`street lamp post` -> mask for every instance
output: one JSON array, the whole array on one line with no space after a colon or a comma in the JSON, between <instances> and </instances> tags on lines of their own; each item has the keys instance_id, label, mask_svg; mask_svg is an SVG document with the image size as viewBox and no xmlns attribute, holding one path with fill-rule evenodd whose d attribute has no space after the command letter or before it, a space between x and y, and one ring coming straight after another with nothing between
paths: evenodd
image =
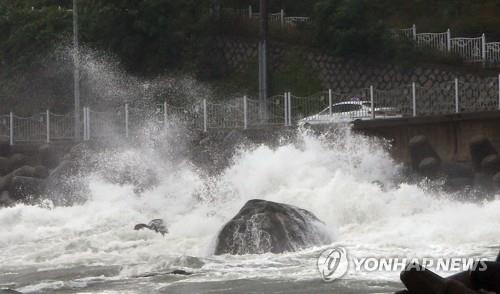
<instances>
[{"instance_id":1,"label":"street lamp post","mask_svg":"<svg viewBox=\"0 0 500 294\"><path fill-rule=\"evenodd\" d=\"M260 29L259 52L259 105L260 119L262 123L267 122L267 109L268 87L268 67L267 69L268 61L268 0L260 0Z\"/></svg>"},{"instance_id":2,"label":"street lamp post","mask_svg":"<svg viewBox=\"0 0 500 294\"><path fill-rule=\"evenodd\" d=\"M73 0L73 47L74 75L74 136L75 140L80 140L80 73L79 68L80 64L79 57L79 49L78 26L78 11L77 0Z\"/></svg>"}]
</instances>

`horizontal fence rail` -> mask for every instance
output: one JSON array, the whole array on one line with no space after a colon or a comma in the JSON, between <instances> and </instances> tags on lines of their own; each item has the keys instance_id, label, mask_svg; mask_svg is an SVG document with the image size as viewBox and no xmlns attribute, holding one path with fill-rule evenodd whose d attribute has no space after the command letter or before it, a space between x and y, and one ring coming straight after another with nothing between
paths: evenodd
<instances>
[{"instance_id":1,"label":"horizontal fence rail","mask_svg":"<svg viewBox=\"0 0 500 294\"><path fill-rule=\"evenodd\" d=\"M148 107L136 107L126 104L109 111L97 111L84 106L82 113L83 140L122 137L128 138L142 136L150 130L167 130L172 126L207 132L213 129L244 129L268 127L337 123L348 123L356 120L387 119L406 117L420 117L460 113L490 111L500 111L500 75L496 77L468 80L455 80L429 86L421 86L414 83L393 89L378 89L372 86L345 92L339 92L331 89L306 96L298 96L288 92L261 100L245 96L216 102L203 99L189 105L181 106L170 105L166 102ZM12 113L0 115L0 139L11 144L31 142L50 142L54 140L68 140L79 139L74 137L74 113L57 114L47 111L27 117L21 117Z\"/></svg>"},{"instance_id":2,"label":"horizontal fence rail","mask_svg":"<svg viewBox=\"0 0 500 294\"><path fill-rule=\"evenodd\" d=\"M282 27L287 27L292 28L302 24L307 24L311 23L311 18L307 17L293 16L286 16L284 8L278 12L274 13L270 13L268 16L268 20L270 24L276 24ZM250 6L246 9L221 8L221 13L223 17L234 18L246 18L256 20L260 20L260 13L254 12L252 6Z\"/></svg>"},{"instance_id":3,"label":"horizontal fence rail","mask_svg":"<svg viewBox=\"0 0 500 294\"><path fill-rule=\"evenodd\" d=\"M433 50L438 51L447 55L451 55L459 57L465 61L473 63L480 62L487 64L500 64L500 42L487 42L485 34L477 37L468 38L460 37L452 37L449 28L446 32L434 33L417 33L417 29L415 25L410 28L401 29L392 31L393 35L397 38L410 40L415 42L418 48Z\"/></svg>"}]
</instances>

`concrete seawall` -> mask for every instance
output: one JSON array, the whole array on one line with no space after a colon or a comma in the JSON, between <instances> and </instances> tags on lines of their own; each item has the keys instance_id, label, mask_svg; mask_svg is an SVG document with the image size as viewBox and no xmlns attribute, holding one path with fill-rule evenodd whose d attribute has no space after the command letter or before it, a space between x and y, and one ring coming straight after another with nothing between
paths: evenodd
<instances>
[{"instance_id":1,"label":"concrete seawall","mask_svg":"<svg viewBox=\"0 0 500 294\"><path fill-rule=\"evenodd\" d=\"M377 136L385 138L391 141L392 145L392 153L395 159L404 162L409 162L408 144L411 137L418 135L422 135L426 136L434 147L441 158L447 161L470 161L469 143L470 139L476 135L483 135L489 138L497 149L500 149L500 112L479 112L477 113L459 114L429 117L406 118L392 119L380 119L365 121L356 121L354 124L354 130L369 136Z\"/></svg>"}]
</instances>

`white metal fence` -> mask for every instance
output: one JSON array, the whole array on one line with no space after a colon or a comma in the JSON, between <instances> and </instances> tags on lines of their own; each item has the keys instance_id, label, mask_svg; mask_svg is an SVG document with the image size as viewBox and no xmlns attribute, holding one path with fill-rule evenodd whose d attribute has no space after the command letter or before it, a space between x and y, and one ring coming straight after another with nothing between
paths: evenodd
<instances>
[{"instance_id":1,"label":"white metal fence","mask_svg":"<svg viewBox=\"0 0 500 294\"><path fill-rule=\"evenodd\" d=\"M132 137L143 134L145 129L152 124L160 128L167 127L171 124L182 124L187 128L206 132L212 129L244 129L277 126L290 126L316 121L322 122L351 121L358 119L379 119L405 117L428 116L462 113L500 110L500 75L494 78L478 79L470 81L457 79L428 87L424 87L414 83L394 89L382 90L372 86L342 93L331 90L323 91L307 96L297 96L289 92L269 97L265 103L247 96L234 98L220 102L215 102L204 99L191 105L183 107L175 106L165 103L148 108L137 108L126 104L112 111L100 112L84 106L82 116L83 139L88 140L115 136ZM11 144L30 142L50 142L54 140L63 140L74 139L74 113L59 115L48 111L28 117L21 117L14 114L0 115L0 139L9 140Z\"/></svg>"},{"instance_id":2,"label":"white metal fence","mask_svg":"<svg viewBox=\"0 0 500 294\"><path fill-rule=\"evenodd\" d=\"M458 56L468 62L481 62L493 64L496 63L500 63L500 42L486 42L486 38L485 34L474 38L456 37L452 38L449 28L446 32L430 33L417 33L417 29L415 25L410 28L402 29L394 31L394 35L399 38L403 38L414 41L419 48L441 51L443 53Z\"/></svg>"},{"instance_id":3,"label":"white metal fence","mask_svg":"<svg viewBox=\"0 0 500 294\"><path fill-rule=\"evenodd\" d=\"M277 24L283 27L295 27L298 25L311 23L311 19L309 17L287 16L284 9L282 9L278 12L269 14L268 19L269 23L273 24ZM252 6L250 6L246 9L242 9L224 8L221 11L223 16L232 17L241 17L258 20L260 17L260 13L254 12Z\"/></svg>"}]
</instances>

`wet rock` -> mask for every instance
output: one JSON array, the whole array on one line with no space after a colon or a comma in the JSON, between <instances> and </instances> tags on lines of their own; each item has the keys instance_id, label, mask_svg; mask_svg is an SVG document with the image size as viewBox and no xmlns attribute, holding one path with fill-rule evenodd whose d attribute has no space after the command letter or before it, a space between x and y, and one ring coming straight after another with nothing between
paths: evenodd
<instances>
[{"instance_id":1,"label":"wet rock","mask_svg":"<svg viewBox=\"0 0 500 294\"><path fill-rule=\"evenodd\" d=\"M225 254L260 254L270 252L274 253L293 252L307 247L327 244L331 243L331 239L328 233L324 230L323 223L313 214L306 210L285 204L272 202L263 200L249 200L233 219L230 220L222 229L218 235L215 253L216 255Z\"/></svg>"},{"instance_id":2,"label":"wet rock","mask_svg":"<svg viewBox=\"0 0 500 294\"><path fill-rule=\"evenodd\" d=\"M491 154L487 156L482 159L481 164L481 171L487 174L492 175L499 171L500 171L500 156L496 154Z\"/></svg>"},{"instance_id":3,"label":"wet rock","mask_svg":"<svg viewBox=\"0 0 500 294\"><path fill-rule=\"evenodd\" d=\"M50 169L56 168L59 162L59 155L55 147L48 144L47 144L40 146L38 151L41 164L49 168Z\"/></svg>"},{"instance_id":4,"label":"wet rock","mask_svg":"<svg viewBox=\"0 0 500 294\"><path fill-rule=\"evenodd\" d=\"M421 174L428 177L436 176L439 173L440 169L440 163L436 158L432 157L427 157L420 162L418 166L418 169Z\"/></svg>"},{"instance_id":5,"label":"wet rock","mask_svg":"<svg viewBox=\"0 0 500 294\"><path fill-rule=\"evenodd\" d=\"M11 198L15 201L19 201L30 202L35 199L39 198L42 194L44 190L45 184L42 180L30 177L14 176L12 180L11 184L9 188L9 194Z\"/></svg>"},{"instance_id":6,"label":"wet rock","mask_svg":"<svg viewBox=\"0 0 500 294\"><path fill-rule=\"evenodd\" d=\"M4 191L9 189L12 179L13 175L11 174L1 177L0 178L0 191Z\"/></svg>"},{"instance_id":7,"label":"wet rock","mask_svg":"<svg viewBox=\"0 0 500 294\"><path fill-rule=\"evenodd\" d=\"M18 153L16 153L9 158L9 170L11 171L26 165L28 159L25 155Z\"/></svg>"},{"instance_id":8,"label":"wet rock","mask_svg":"<svg viewBox=\"0 0 500 294\"><path fill-rule=\"evenodd\" d=\"M429 158L434 158L441 165L441 160L431 145L426 137L421 135L417 136L411 138L409 144L410 157L411 161L412 167L415 171L419 171L419 165L424 159Z\"/></svg>"},{"instance_id":9,"label":"wet rock","mask_svg":"<svg viewBox=\"0 0 500 294\"><path fill-rule=\"evenodd\" d=\"M34 167L34 171L33 176L40 179L46 179L49 175L49 170L44 166L40 166L42 165Z\"/></svg>"},{"instance_id":10,"label":"wet rock","mask_svg":"<svg viewBox=\"0 0 500 294\"><path fill-rule=\"evenodd\" d=\"M10 154L11 150L11 147L9 142L7 141L0 141L0 156L5 157L6 157Z\"/></svg>"},{"instance_id":11,"label":"wet rock","mask_svg":"<svg viewBox=\"0 0 500 294\"><path fill-rule=\"evenodd\" d=\"M35 168L34 168L30 166L24 166L15 170L12 174L13 176L28 177L34 177L35 172Z\"/></svg>"},{"instance_id":12,"label":"wet rock","mask_svg":"<svg viewBox=\"0 0 500 294\"><path fill-rule=\"evenodd\" d=\"M139 224L135 225L134 230L138 230L147 229L152 230L163 235L164 235L169 232L168 231L168 230L162 219L153 219L148 225L144 224Z\"/></svg>"},{"instance_id":13,"label":"wet rock","mask_svg":"<svg viewBox=\"0 0 500 294\"><path fill-rule=\"evenodd\" d=\"M77 162L68 160L65 160L60 163L58 167L54 169L46 180L45 191L49 198L53 201L55 205L72 205L75 203L83 202L88 191L84 178L80 174L80 170Z\"/></svg>"},{"instance_id":14,"label":"wet rock","mask_svg":"<svg viewBox=\"0 0 500 294\"><path fill-rule=\"evenodd\" d=\"M471 164L467 163L449 162L443 162L441 165L441 169L444 174L449 178L471 178L471 180L474 176L474 170Z\"/></svg>"},{"instance_id":15,"label":"wet rock","mask_svg":"<svg viewBox=\"0 0 500 294\"><path fill-rule=\"evenodd\" d=\"M1 192L0 193L0 207L6 207L11 206L15 204L15 202L10 196L8 191L3 191Z\"/></svg>"},{"instance_id":16,"label":"wet rock","mask_svg":"<svg viewBox=\"0 0 500 294\"><path fill-rule=\"evenodd\" d=\"M480 135L474 137L469 143L471 157L474 169L477 171L481 171L481 164L484 158L490 155L499 153L497 151L487 137Z\"/></svg>"},{"instance_id":17,"label":"wet rock","mask_svg":"<svg viewBox=\"0 0 500 294\"><path fill-rule=\"evenodd\" d=\"M8 158L4 157L0 157L0 176L3 176L9 173L10 171L10 163Z\"/></svg>"},{"instance_id":18,"label":"wet rock","mask_svg":"<svg viewBox=\"0 0 500 294\"><path fill-rule=\"evenodd\" d=\"M496 189L500 190L500 172L498 173L497 173L493 176L492 180L493 184Z\"/></svg>"},{"instance_id":19,"label":"wet rock","mask_svg":"<svg viewBox=\"0 0 500 294\"><path fill-rule=\"evenodd\" d=\"M447 179L445 184L445 188L448 192L463 191L470 191L474 185L474 179L471 177L461 177L459 178L449 178Z\"/></svg>"},{"instance_id":20,"label":"wet rock","mask_svg":"<svg viewBox=\"0 0 500 294\"><path fill-rule=\"evenodd\" d=\"M182 270L173 270L175 271L170 272L170 274L181 275L191 275L192 273Z\"/></svg>"}]
</instances>

